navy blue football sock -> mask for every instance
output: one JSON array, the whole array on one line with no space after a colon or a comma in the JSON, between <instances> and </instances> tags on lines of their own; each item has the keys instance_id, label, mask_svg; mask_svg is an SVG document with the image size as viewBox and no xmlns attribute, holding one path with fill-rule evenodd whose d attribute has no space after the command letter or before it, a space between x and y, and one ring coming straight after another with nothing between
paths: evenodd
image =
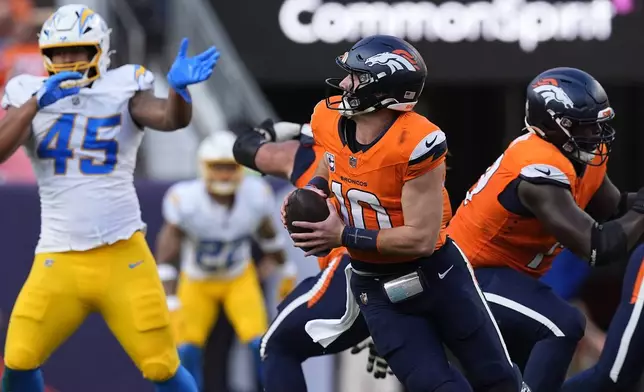
<instances>
[{"instance_id":1,"label":"navy blue football sock","mask_svg":"<svg viewBox=\"0 0 644 392\"><path fill-rule=\"evenodd\" d=\"M2 379L2 392L44 392L45 390L44 380L40 369L28 370L15 370L5 367Z\"/></svg>"}]
</instances>

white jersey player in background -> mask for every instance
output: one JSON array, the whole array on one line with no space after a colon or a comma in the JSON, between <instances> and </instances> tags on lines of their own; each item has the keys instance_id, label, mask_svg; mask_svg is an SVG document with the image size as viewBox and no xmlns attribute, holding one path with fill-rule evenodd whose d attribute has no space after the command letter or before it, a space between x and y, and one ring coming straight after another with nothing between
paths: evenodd
<instances>
[{"instance_id":1,"label":"white jersey player in background","mask_svg":"<svg viewBox=\"0 0 644 392\"><path fill-rule=\"evenodd\" d=\"M244 173L244 169L235 160L233 154L235 135L227 131L215 132L202 142L198 150L201 178L177 183L168 190L163 202L164 225L156 242L156 254L160 275L168 292L170 309L177 309L172 315L181 361L202 388L202 353L207 339L216 321L221 306L229 319L241 343L258 345L267 328L268 319L259 279L251 253L251 239L255 239L265 256L259 263L260 278L266 278L278 264L284 264L284 251L285 237L276 234L273 215L276 203L271 187L260 177ZM173 282L177 275L176 262L180 258L181 274L178 282L177 295L173 296ZM291 271L291 285L295 282L295 271Z\"/></svg>"},{"instance_id":2,"label":"white jersey player in background","mask_svg":"<svg viewBox=\"0 0 644 392\"><path fill-rule=\"evenodd\" d=\"M180 364L169 324L169 314L155 262L144 237L145 228L133 182L133 172L144 127L170 132L187 126L191 119L191 99L186 86L207 80L220 56L214 47L195 57L187 57L187 39L182 42L178 55L167 76L171 90L167 99L156 98L151 92L154 76L140 65L126 65L110 71L110 30L102 17L83 5L66 5L57 10L44 24L38 38L49 78L21 74L8 82L1 104L8 114L0 121L0 162L6 160L19 146L24 146L30 157L37 179L41 202L42 226L32 269L15 303L9 325L5 349L5 365L2 390L6 392L42 392L44 388L40 367L53 351L71 335L91 312L99 312L145 378L155 383L158 391L197 391L194 380Z\"/></svg>"}]
</instances>

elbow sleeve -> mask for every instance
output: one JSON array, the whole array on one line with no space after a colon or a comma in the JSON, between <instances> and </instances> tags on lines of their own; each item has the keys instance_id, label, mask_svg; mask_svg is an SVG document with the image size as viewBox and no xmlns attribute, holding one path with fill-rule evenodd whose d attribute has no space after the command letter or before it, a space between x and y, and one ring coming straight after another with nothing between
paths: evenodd
<instances>
[{"instance_id":1,"label":"elbow sleeve","mask_svg":"<svg viewBox=\"0 0 644 392\"><path fill-rule=\"evenodd\" d=\"M261 172L256 165L255 158L260 147L260 146L266 142L265 138L257 132L253 131L248 131L237 137L233 147L233 154L235 159L239 164L257 171Z\"/></svg>"}]
</instances>

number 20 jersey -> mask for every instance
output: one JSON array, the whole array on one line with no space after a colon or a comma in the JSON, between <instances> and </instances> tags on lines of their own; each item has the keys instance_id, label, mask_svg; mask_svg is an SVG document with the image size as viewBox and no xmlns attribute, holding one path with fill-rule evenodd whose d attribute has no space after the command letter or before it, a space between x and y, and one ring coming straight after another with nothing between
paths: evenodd
<instances>
[{"instance_id":1,"label":"number 20 jersey","mask_svg":"<svg viewBox=\"0 0 644 392\"><path fill-rule=\"evenodd\" d=\"M506 150L467 193L465 199L450 222L448 232L465 254L474 267L510 267L536 277L543 275L550 267L553 259L560 249L555 237L543 226L535 216L522 205L518 198L517 187L520 181L525 181L535 184L547 184L569 189L578 206L584 210L602 182L606 172L606 162L600 166L587 166L582 174L578 174L570 161L552 144L531 133L527 133L514 140Z\"/></svg>"},{"instance_id":2,"label":"number 20 jersey","mask_svg":"<svg viewBox=\"0 0 644 392\"><path fill-rule=\"evenodd\" d=\"M129 100L139 91L153 88L154 75L140 66L126 65L106 72L88 88L82 88L77 95L64 98L40 110L32 121L30 137L24 146L30 158L38 182L41 205L41 231L36 253L75 251L83 251L129 238L134 232L144 229L138 200L133 183L133 175L138 150L144 133L132 120L128 107ZM2 100L2 108L20 107L40 89L46 78L27 75L19 75L8 82Z\"/></svg>"},{"instance_id":3,"label":"number 20 jersey","mask_svg":"<svg viewBox=\"0 0 644 392\"><path fill-rule=\"evenodd\" d=\"M418 177L434 169L444 162L447 151L446 135L435 125L419 114L412 112L402 113L388 129L368 149L354 153L350 149L343 135L342 118L338 111L327 108L325 101L321 101L315 108L312 116L311 125L315 141L325 148L325 156L329 169L329 185L336 202L336 206L347 225L374 230L386 229L405 225L401 200L403 185L408 181ZM378 263L392 263L410 261L415 258L349 249L350 256L355 260ZM436 247L442 246L445 240L445 230L441 229Z\"/></svg>"}]
</instances>

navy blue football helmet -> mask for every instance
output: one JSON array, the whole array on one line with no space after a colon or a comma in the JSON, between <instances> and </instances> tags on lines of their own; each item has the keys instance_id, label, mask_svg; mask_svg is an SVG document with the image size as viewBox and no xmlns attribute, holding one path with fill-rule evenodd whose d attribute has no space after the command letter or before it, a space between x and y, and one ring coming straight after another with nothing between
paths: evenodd
<instances>
[{"instance_id":1,"label":"navy blue football helmet","mask_svg":"<svg viewBox=\"0 0 644 392\"><path fill-rule=\"evenodd\" d=\"M591 165L602 165L607 158L615 137L615 131L609 124L615 115L604 89L591 75L578 69L561 67L548 70L540 74L528 85L527 92L525 124L528 128L560 149L569 159Z\"/></svg>"},{"instance_id":2,"label":"navy blue football helmet","mask_svg":"<svg viewBox=\"0 0 644 392\"><path fill-rule=\"evenodd\" d=\"M347 90L340 87L343 78L330 78L325 81L331 88L326 100L328 108L341 111L342 114L348 117L371 112L386 108L398 111L411 111L417 103L423 89L427 73L427 68L422 57L412 45L401 39L393 36L375 35L363 39L358 42L347 52L336 58L336 63L351 76L351 87ZM342 95L339 99L337 90L341 91Z\"/></svg>"}]
</instances>

